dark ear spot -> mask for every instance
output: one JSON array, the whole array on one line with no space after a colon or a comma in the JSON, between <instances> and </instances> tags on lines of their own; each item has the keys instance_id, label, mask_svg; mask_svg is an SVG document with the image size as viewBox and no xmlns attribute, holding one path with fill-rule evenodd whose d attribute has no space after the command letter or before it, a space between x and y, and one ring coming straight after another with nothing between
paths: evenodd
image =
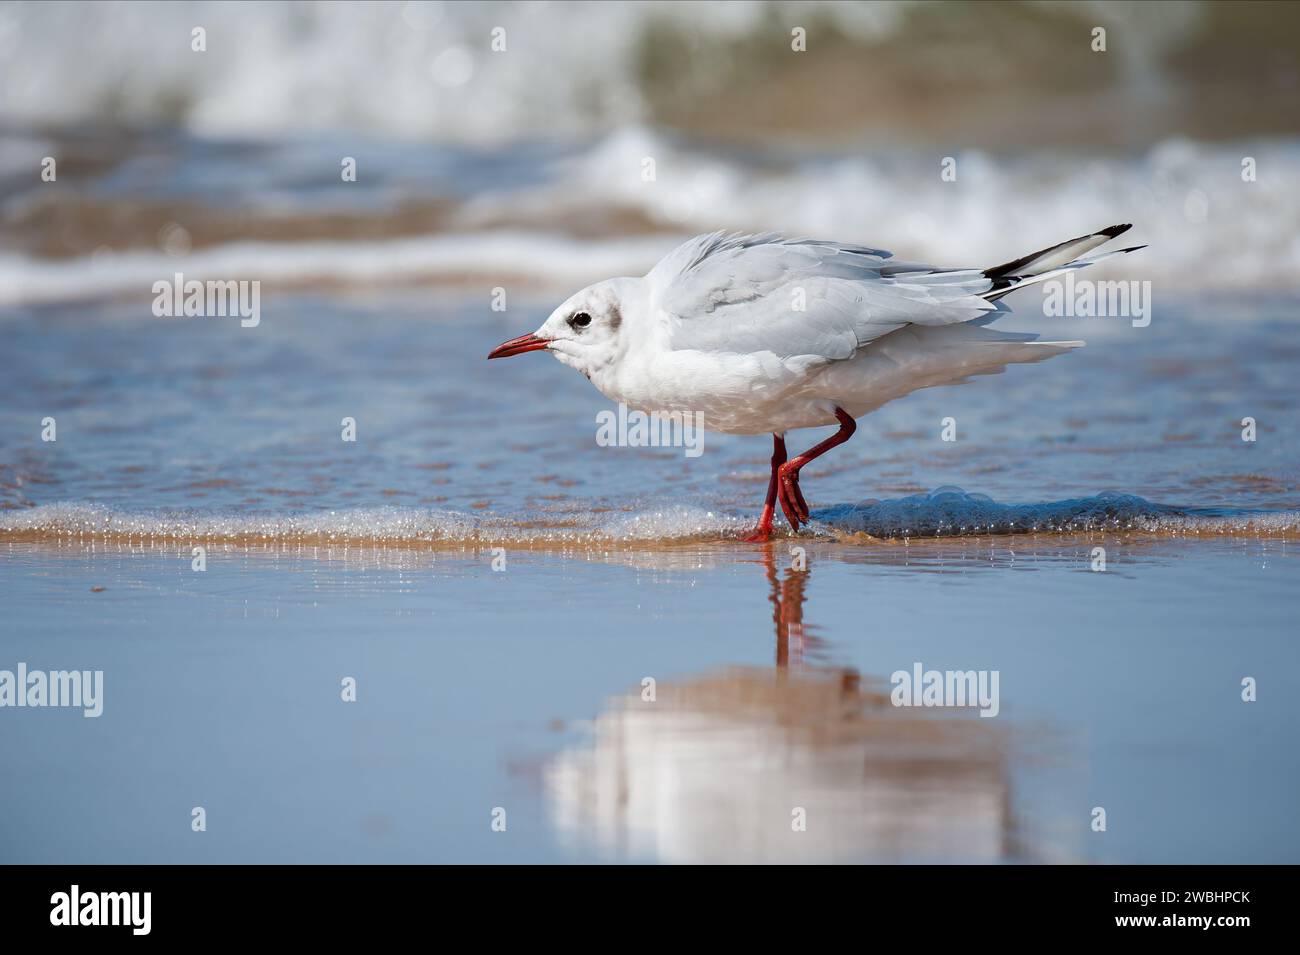
<instances>
[{"instance_id":1,"label":"dark ear spot","mask_svg":"<svg viewBox=\"0 0 1300 955\"><path fill-rule=\"evenodd\" d=\"M622 319L620 307L616 304L612 304L610 311L610 316L609 325L611 329L615 331L620 327Z\"/></svg>"}]
</instances>

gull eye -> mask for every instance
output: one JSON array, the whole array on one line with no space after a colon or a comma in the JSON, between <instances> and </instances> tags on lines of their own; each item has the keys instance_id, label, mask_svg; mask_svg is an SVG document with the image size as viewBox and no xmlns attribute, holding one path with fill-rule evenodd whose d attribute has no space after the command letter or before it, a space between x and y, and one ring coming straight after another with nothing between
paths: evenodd
<instances>
[{"instance_id":1,"label":"gull eye","mask_svg":"<svg viewBox=\"0 0 1300 955\"><path fill-rule=\"evenodd\" d=\"M587 328L591 323L592 319L589 313L583 312L576 312L568 321L571 327L578 328Z\"/></svg>"}]
</instances>

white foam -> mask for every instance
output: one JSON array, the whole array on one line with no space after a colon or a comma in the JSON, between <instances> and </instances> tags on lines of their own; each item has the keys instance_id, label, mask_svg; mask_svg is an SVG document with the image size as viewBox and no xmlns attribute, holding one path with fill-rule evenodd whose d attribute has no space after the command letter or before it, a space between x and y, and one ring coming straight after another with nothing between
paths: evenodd
<instances>
[{"instance_id":1,"label":"white foam","mask_svg":"<svg viewBox=\"0 0 1300 955\"><path fill-rule=\"evenodd\" d=\"M764 4L643 3L585 4L565 10L553 4L374 3L238 3L202 2L181 5L114 3L0 5L0 120L24 125L118 121L151 125L178 120L192 131L205 135L268 136L335 127L341 122L389 135L468 140L505 139L531 134L570 135L648 113L650 107L640 66L648 32L668 26L689 37L744 37L764 28L772 11ZM901 6L820 2L788 5L802 17L835 23L852 37L889 36L903 17ZM206 32L206 53L191 50L191 30L201 26ZM492 29L505 28L506 53L491 52Z\"/></svg>"},{"instance_id":2,"label":"white foam","mask_svg":"<svg viewBox=\"0 0 1300 955\"><path fill-rule=\"evenodd\" d=\"M731 514L693 505L650 506L630 513L566 513L549 526L543 513L524 520L500 515L390 506L276 514L158 510L125 510L92 503L58 503L0 512L0 539L101 537L179 541L293 542L307 540L344 543L477 543L566 544L649 543L736 538L751 530L754 516ZM1004 504L951 487L891 501L839 505L813 511L813 532L823 534L865 533L882 538L962 537L995 534L1137 531L1172 535L1251 536L1290 535L1300 531L1300 511L1215 512L1164 506L1135 496L1110 493L1075 500L1030 504Z\"/></svg>"},{"instance_id":3,"label":"white foam","mask_svg":"<svg viewBox=\"0 0 1300 955\"><path fill-rule=\"evenodd\" d=\"M28 305L80 300L97 296L132 297L150 303L154 282L171 282L174 273L183 273L185 280L255 280L293 284L329 281L365 283L402 282L470 277L521 278L545 284L578 284L642 269L643 263L654 260L664 247L664 239L634 238L594 242L557 235L509 231L496 231L384 240L285 243L245 242L209 247L182 258L145 250L73 259L34 259L23 255L0 254L0 306Z\"/></svg>"},{"instance_id":4,"label":"white foam","mask_svg":"<svg viewBox=\"0 0 1300 955\"><path fill-rule=\"evenodd\" d=\"M1216 145L1171 139L1136 155L1083 155L1038 151L996 156L976 150L956 150L958 182L941 182L930 156L873 152L801 159L778 171L744 165L684 146L638 126L617 132L561 169L560 181L521 192L484 197L475 208L497 216L512 208L537 208L559 218L590 206L628 208L666 229L695 233L717 229L765 231L851 241L892 250L901 257L949 266L986 267L1116 222L1135 223L1121 243L1151 247L1089 270L1088 277L1116 276L1152 282L1156 300L1168 301L1197 289L1300 290L1300 192L1290 187L1300 170L1300 142L1280 139ZM1242 157L1250 156L1265 173L1249 184L1223 170L1240 170ZM644 155L656 158L657 181L646 184L635 174Z\"/></svg>"},{"instance_id":5,"label":"white foam","mask_svg":"<svg viewBox=\"0 0 1300 955\"><path fill-rule=\"evenodd\" d=\"M888 247L902 258L953 266L986 266L1113 222L1134 221L1123 242L1150 246L1134 255L1111 258L1083 276L1150 282L1152 310L1203 291L1293 293L1300 289L1300 193L1289 185L1300 173L1300 142L1281 141L1211 145L1169 140L1136 157L1063 158L1046 152L998 159L976 152L959 154L960 185L944 182L907 156L849 155L830 160L809 158L775 171L679 145L642 127L629 127L555 166L544 183L484 191L456 210L454 232L382 240L243 242L201 248L182 258L140 249L72 259L48 259L0 253L0 307L71 301L100 296L134 296L149 302L153 283L182 271L187 279L252 280L305 284L339 280L357 284L456 280L525 281L560 297L603 277L643 274L681 239L712 229L774 231ZM659 233L575 238L564 231L569 222L616 221L621 214L649 221ZM1238 167L1242 154L1249 154L1265 172L1252 184L1221 171ZM1042 288L1018 293L1009 301L1016 310L1033 310L1044 293ZM640 158L657 157L658 182L641 181ZM511 223L546 223L545 228L504 226Z\"/></svg>"}]
</instances>

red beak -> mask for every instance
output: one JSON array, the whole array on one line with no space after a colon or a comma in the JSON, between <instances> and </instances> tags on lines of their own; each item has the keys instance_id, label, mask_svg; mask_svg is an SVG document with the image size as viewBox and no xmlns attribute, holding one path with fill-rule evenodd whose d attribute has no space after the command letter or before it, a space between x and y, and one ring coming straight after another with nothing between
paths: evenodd
<instances>
[{"instance_id":1,"label":"red beak","mask_svg":"<svg viewBox=\"0 0 1300 955\"><path fill-rule=\"evenodd\" d=\"M546 348L550 344L549 340L539 338L535 334L529 333L507 341L499 345L490 352L487 357L489 360L499 358L510 357L527 352Z\"/></svg>"}]
</instances>

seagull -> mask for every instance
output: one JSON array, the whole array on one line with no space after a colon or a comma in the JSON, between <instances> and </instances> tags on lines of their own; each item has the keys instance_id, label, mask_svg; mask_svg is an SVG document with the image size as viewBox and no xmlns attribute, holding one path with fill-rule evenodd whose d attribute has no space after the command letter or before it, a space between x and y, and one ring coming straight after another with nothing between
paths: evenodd
<instances>
[{"instance_id":1,"label":"seagull","mask_svg":"<svg viewBox=\"0 0 1300 955\"><path fill-rule=\"evenodd\" d=\"M719 433L774 436L770 476L760 523L746 541L770 540L777 503L793 531L810 521L799 478L803 467L854 435L857 418L918 389L963 382L973 375L1001 373L1008 364L1041 361L1085 344L1080 341L1037 341L1037 336L1000 332L986 326L1008 308L1000 301L1009 292L1144 246L1088 254L1132 227L1121 223L987 269L950 269L894 259L890 252L863 246L777 235L715 232L684 241L642 277L616 277L587 286L559 306L537 330L502 343L486 356L492 360L544 349L585 376L609 399L645 413L698 415L705 429ZM838 424L837 432L797 456L787 457L785 432Z\"/></svg>"}]
</instances>

